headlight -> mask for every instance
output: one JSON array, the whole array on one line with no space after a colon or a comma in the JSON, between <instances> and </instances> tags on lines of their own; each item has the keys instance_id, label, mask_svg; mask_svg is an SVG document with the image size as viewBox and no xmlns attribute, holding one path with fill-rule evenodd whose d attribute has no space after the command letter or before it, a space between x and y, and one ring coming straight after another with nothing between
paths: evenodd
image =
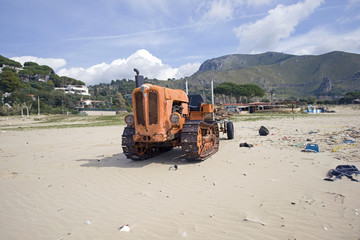
<instances>
[{"instance_id":1,"label":"headlight","mask_svg":"<svg viewBox=\"0 0 360 240\"><path fill-rule=\"evenodd\" d=\"M180 120L180 118L181 118L179 113L172 113L170 116L170 120L172 124L178 124Z\"/></svg>"},{"instance_id":2,"label":"headlight","mask_svg":"<svg viewBox=\"0 0 360 240\"><path fill-rule=\"evenodd\" d=\"M131 114L127 115L126 115L124 119L125 123L128 125L133 125L134 123L134 116Z\"/></svg>"}]
</instances>

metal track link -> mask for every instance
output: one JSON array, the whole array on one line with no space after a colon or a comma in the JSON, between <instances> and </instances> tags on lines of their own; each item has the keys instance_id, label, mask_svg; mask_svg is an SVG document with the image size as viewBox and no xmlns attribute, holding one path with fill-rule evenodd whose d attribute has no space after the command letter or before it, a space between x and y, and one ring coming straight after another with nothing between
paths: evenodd
<instances>
[{"instance_id":1,"label":"metal track link","mask_svg":"<svg viewBox=\"0 0 360 240\"><path fill-rule=\"evenodd\" d=\"M172 149L172 147L168 147L148 146L142 143L135 143L133 139L133 135L135 134L135 128L133 127L126 126L123 133L122 138L122 146L123 152L126 156L129 159L136 160L134 161L148 159L156 156L160 154L168 151Z\"/></svg>"},{"instance_id":2,"label":"metal track link","mask_svg":"<svg viewBox=\"0 0 360 240\"><path fill-rule=\"evenodd\" d=\"M188 120L183 126L181 137L181 147L183 151L186 154L186 158L193 160L199 160L203 161L218 151L219 145L219 130L218 126L216 122L205 122L197 120ZM202 134L202 132L207 132L207 134Z\"/></svg>"}]
</instances>

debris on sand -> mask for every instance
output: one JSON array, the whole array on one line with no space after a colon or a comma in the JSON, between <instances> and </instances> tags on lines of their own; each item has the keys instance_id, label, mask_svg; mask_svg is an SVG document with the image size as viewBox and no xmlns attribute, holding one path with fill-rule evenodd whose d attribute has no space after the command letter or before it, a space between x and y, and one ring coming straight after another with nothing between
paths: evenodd
<instances>
[{"instance_id":1,"label":"debris on sand","mask_svg":"<svg viewBox=\"0 0 360 240\"><path fill-rule=\"evenodd\" d=\"M318 144L309 143L304 150L301 151L306 152L314 152L319 153L319 148Z\"/></svg>"},{"instance_id":2,"label":"debris on sand","mask_svg":"<svg viewBox=\"0 0 360 240\"><path fill-rule=\"evenodd\" d=\"M250 148L253 147L253 144L249 144L245 142L246 143L240 143L239 147L246 147Z\"/></svg>"},{"instance_id":3,"label":"debris on sand","mask_svg":"<svg viewBox=\"0 0 360 240\"><path fill-rule=\"evenodd\" d=\"M262 126L261 126L259 130L260 137L261 136L267 136L269 133L269 131L266 127Z\"/></svg>"},{"instance_id":4,"label":"debris on sand","mask_svg":"<svg viewBox=\"0 0 360 240\"><path fill-rule=\"evenodd\" d=\"M352 165L339 165L334 169L332 169L328 171L327 176L328 177L323 180L330 181L334 181L338 179L342 179L343 176L345 176L352 180L353 181L359 182L359 180L353 178L352 174L358 175L360 172L356 166Z\"/></svg>"},{"instance_id":5,"label":"debris on sand","mask_svg":"<svg viewBox=\"0 0 360 240\"><path fill-rule=\"evenodd\" d=\"M178 170L178 166L176 165L172 166L170 166L168 170L170 171L173 167L175 169L173 170Z\"/></svg>"},{"instance_id":6,"label":"debris on sand","mask_svg":"<svg viewBox=\"0 0 360 240\"><path fill-rule=\"evenodd\" d=\"M248 218L244 218L243 221L246 221L261 224L259 225L265 226L266 224L260 221L254 220L252 220Z\"/></svg>"},{"instance_id":7,"label":"debris on sand","mask_svg":"<svg viewBox=\"0 0 360 240\"><path fill-rule=\"evenodd\" d=\"M130 228L128 224L124 225L120 227L119 226L119 230L125 232L129 232L130 230Z\"/></svg>"}]
</instances>

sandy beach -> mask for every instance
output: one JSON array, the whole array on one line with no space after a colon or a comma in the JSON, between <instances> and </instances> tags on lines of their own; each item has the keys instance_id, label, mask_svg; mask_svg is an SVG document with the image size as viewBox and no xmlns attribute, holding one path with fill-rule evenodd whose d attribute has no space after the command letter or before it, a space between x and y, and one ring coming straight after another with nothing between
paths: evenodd
<instances>
[{"instance_id":1,"label":"sandy beach","mask_svg":"<svg viewBox=\"0 0 360 240\"><path fill-rule=\"evenodd\" d=\"M145 161L131 161L122 154L121 137L123 126L35 129L16 131L4 128L0 133L0 239L18 239L239 239L360 239L360 183L344 177L333 182L324 180L328 171L339 165L350 164L360 168L360 110L349 107L336 107L336 112L316 115L274 118L255 121L235 121L235 139L229 141L221 133L220 150L204 162L188 162L183 159L179 148ZM318 144L320 153L302 152L308 142ZM0 125L9 126L20 120L1 118ZM271 133L267 136L259 136L259 126L266 126ZM244 142L255 145L251 148L238 146ZM28 120L24 124L35 124ZM343 143L347 140L355 143ZM353 177L360 180L360 175Z\"/></svg>"}]
</instances>

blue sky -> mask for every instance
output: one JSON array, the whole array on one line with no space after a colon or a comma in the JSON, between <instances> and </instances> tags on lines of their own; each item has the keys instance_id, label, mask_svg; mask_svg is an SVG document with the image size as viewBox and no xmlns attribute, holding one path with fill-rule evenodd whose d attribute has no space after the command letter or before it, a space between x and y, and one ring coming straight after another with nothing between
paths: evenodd
<instances>
[{"instance_id":1,"label":"blue sky","mask_svg":"<svg viewBox=\"0 0 360 240\"><path fill-rule=\"evenodd\" d=\"M239 52L243 54L273 51L299 55L312 54L316 55L336 50L356 53L360 53L360 0L184 0L180 1L150 0L0 0L0 55L22 62L32 61L51 66L58 74L76 78L90 85L102 82L107 83L113 79L134 78L133 68L138 68L142 75L152 78L164 79L191 76L205 60Z\"/></svg>"}]
</instances>

